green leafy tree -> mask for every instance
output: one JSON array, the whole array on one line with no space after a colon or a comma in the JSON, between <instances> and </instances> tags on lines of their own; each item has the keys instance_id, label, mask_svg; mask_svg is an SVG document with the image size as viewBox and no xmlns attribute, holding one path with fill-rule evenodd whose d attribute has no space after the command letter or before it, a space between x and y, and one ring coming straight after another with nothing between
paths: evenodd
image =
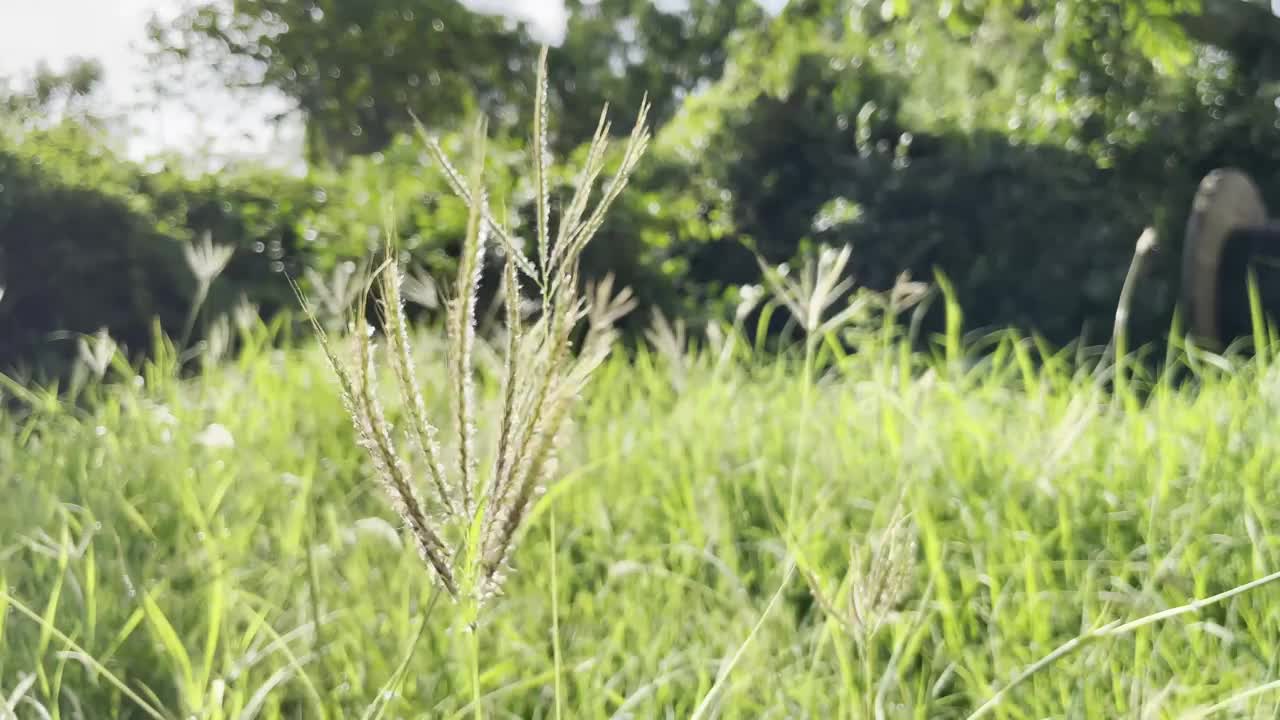
<instances>
[{"instance_id":1,"label":"green leafy tree","mask_svg":"<svg viewBox=\"0 0 1280 720\"><path fill-rule=\"evenodd\" d=\"M68 61L63 70L56 70L43 62L38 64L27 80L14 86L13 81L0 79L0 116L21 122L44 121L67 119L87 121L92 117L93 103L92 97L104 78L104 69L100 62L93 59L75 57Z\"/></svg>"},{"instance_id":2,"label":"green leafy tree","mask_svg":"<svg viewBox=\"0 0 1280 720\"><path fill-rule=\"evenodd\" d=\"M560 101L573 107L601 107L605 102L621 117L632 116L646 95L651 105L651 117L658 126L671 118L688 95L701 90L722 76L726 61L735 47L766 24L769 19L754 0L569 0L570 18L564 42L555 52L558 71L551 79L553 90ZM598 118L584 113L561 112L557 122L562 146L574 146L589 139Z\"/></svg>"},{"instance_id":3,"label":"green leafy tree","mask_svg":"<svg viewBox=\"0 0 1280 720\"><path fill-rule=\"evenodd\" d=\"M775 263L796 259L817 244L854 245L853 272L859 282L884 289L905 269L924 280L938 267L950 275L973 324L1032 327L1065 342L1087 327L1108 328L1136 237L1147 223L1159 226L1163 244L1135 308L1134 331L1150 339L1165 330L1176 300L1181 230L1196 182L1213 166L1242 166L1274 192L1280 190L1280 130L1275 126L1277 89L1257 77L1248 54L1206 44L1186 30L1191 4L1113 0L864 3L845 0L793 0L776 23L742 40L716 85L687 101L655 140L655 152L637 188L627 221L650 238L645 251L683 297L696 298L695 305L724 295L728 284L758 281L753 253Z\"/></svg>"},{"instance_id":4,"label":"green leafy tree","mask_svg":"<svg viewBox=\"0 0 1280 720\"><path fill-rule=\"evenodd\" d=\"M293 100L305 118L310 157L333 160L383 149L395 134L412 128L411 111L432 127L449 127L476 108L500 116L508 114L513 85L526 81L508 68L508 62L532 52L526 33L496 17L473 13L455 0L238 0L196 4L171 23L152 22L149 29L158 59L210 65L232 86L274 88Z\"/></svg>"},{"instance_id":5,"label":"green leafy tree","mask_svg":"<svg viewBox=\"0 0 1280 720\"><path fill-rule=\"evenodd\" d=\"M198 3L172 22L150 24L156 60L209 66L233 86L273 88L292 99L305 116L311 159L337 160L384 149L395 135L411 128L411 111L432 128L451 128L476 109L492 116L496 129L526 127L534 42L524 24L470 11L456 0L235 0ZM754 0L690 0L682 6L645 0L569 0L570 18L564 43L557 50L552 102L567 108L598 107L607 101L620 116L634 113L646 93L658 123L670 117L685 96L719 77L736 37L762 24L767 19ZM563 152L589 140L598 119L592 114L561 111L551 140Z\"/></svg>"}]
</instances>

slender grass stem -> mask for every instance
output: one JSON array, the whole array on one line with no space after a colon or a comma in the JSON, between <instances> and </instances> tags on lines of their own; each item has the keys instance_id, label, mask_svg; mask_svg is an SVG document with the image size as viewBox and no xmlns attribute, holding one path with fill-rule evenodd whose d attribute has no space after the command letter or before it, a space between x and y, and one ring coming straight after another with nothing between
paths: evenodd
<instances>
[{"instance_id":1,"label":"slender grass stem","mask_svg":"<svg viewBox=\"0 0 1280 720\"><path fill-rule=\"evenodd\" d=\"M183 329L177 347L180 353L185 350L190 340L196 322L206 300L210 286L209 282L199 281L191 306L184 322Z\"/></svg>"},{"instance_id":2,"label":"slender grass stem","mask_svg":"<svg viewBox=\"0 0 1280 720\"><path fill-rule=\"evenodd\" d=\"M796 522L795 510L798 499L800 468L801 463L807 454L807 441L809 433L802 431L797 434L796 448L790 469L787 510L786 515L787 528L786 532L790 533ZM816 350L816 342L810 337L806 337L803 371L803 377L801 385L801 416L802 422L809 417L812 407L813 376Z\"/></svg>"},{"instance_id":3,"label":"slender grass stem","mask_svg":"<svg viewBox=\"0 0 1280 720\"><path fill-rule=\"evenodd\" d=\"M563 699L562 684L562 663L559 622L558 588L556 534L556 516L553 509L549 516L550 555L552 622L554 672L555 719L559 720L562 716Z\"/></svg>"},{"instance_id":4,"label":"slender grass stem","mask_svg":"<svg viewBox=\"0 0 1280 720\"><path fill-rule=\"evenodd\" d=\"M1186 614L1198 612L1203 609L1280 580L1280 571L1266 576L1215 595L1195 600L1187 604L1148 615L1122 624L1118 621L1111 622L1067 641L1016 675L1008 684L993 695L967 718L973 720L982 717L1001 704L1012 690L1051 665L1087 644L1097 640L1125 635L1152 624Z\"/></svg>"},{"instance_id":5,"label":"slender grass stem","mask_svg":"<svg viewBox=\"0 0 1280 720\"><path fill-rule=\"evenodd\" d=\"M106 667L68 636L49 623L46 619L13 596L0 589L0 599L26 617L37 624L45 631L62 642L67 647L75 651L83 660L131 701L145 714L157 720L165 720L165 715L129 687Z\"/></svg>"},{"instance_id":6,"label":"slender grass stem","mask_svg":"<svg viewBox=\"0 0 1280 720\"><path fill-rule=\"evenodd\" d=\"M480 672L480 653L478 633L479 629L476 620L478 609L473 601L468 601L472 607L467 613L470 617L464 630L467 635L469 669L472 692L472 717L476 720L480 720L484 717L481 699Z\"/></svg>"}]
</instances>

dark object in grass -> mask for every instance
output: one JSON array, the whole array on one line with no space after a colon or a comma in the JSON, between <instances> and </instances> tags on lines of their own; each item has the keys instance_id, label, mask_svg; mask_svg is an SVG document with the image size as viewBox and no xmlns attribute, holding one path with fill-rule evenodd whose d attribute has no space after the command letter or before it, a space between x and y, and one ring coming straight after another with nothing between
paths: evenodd
<instances>
[{"instance_id":1,"label":"dark object in grass","mask_svg":"<svg viewBox=\"0 0 1280 720\"><path fill-rule=\"evenodd\" d=\"M1228 344L1234 339L1248 335L1253 331L1248 286L1250 270L1254 273L1261 307L1269 322L1280 309L1280 220L1270 220L1262 225L1237 229L1229 235L1223 249L1218 274L1218 300L1217 321L1222 344Z\"/></svg>"},{"instance_id":2,"label":"dark object in grass","mask_svg":"<svg viewBox=\"0 0 1280 720\"><path fill-rule=\"evenodd\" d=\"M1188 313L1191 333L1201 344L1218 348L1250 330L1247 277L1249 266L1254 266L1259 275L1259 289L1278 283L1263 281L1259 260L1280 259L1280 225L1270 224L1260 192L1249 176L1233 167L1213 171L1203 179L1197 191L1188 221L1183 253L1182 286L1183 300Z\"/></svg>"}]
</instances>

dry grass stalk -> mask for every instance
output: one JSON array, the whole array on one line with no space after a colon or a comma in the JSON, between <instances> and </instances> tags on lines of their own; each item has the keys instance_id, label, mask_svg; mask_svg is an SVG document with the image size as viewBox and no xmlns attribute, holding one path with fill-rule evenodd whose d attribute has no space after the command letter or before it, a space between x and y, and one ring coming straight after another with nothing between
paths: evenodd
<instances>
[{"instance_id":1,"label":"dry grass stalk","mask_svg":"<svg viewBox=\"0 0 1280 720\"><path fill-rule=\"evenodd\" d=\"M673 324L661 310L655 308L652 315L650 325L643 334L658 353L666 360L671 376L673 387L677 390L683 390L686 382L688 359L688 341L686 324L682 318L677 318Z\"/></svg>"},{"instance_id":2,"label":"dry grass stalk","mask_svg":"<svg viewBox=\"0 0 1280 720\"><path fill-rule=\"evenodd\" d=\"M865 544L873 549L866 560L856 541L850 541L848 565L844 575L830 591L812 568L802 566L802 574L816 603L851 639L861 659L865 705L863 709L865 717L884 717L879 692L872 689L877 685L874 641L882 627L892 614L908 588L915 566L916 536L900 500L890 521L877 540L867 537Z\"/></svg>"},{"instance_id":3,"label":"dry grass stalk","mask_svg":"<svg viewBox=\"0 0 1280 720\"><path fill-rule=\"evenodd\" d=\"M184 256L189 268L199 284L208 287L224 270L234 254L234 248L228 245L214 245L210 231L206 231L199 242L194 242L184 248Z\"/></svg>"},{"instance_id":4,"label":"dry grass stalk","mask_svg":"<svg viewBox=\"0 0 1280 720\"><path fill-rule=\"evenodd\" d=\"M850 543L848 568L833 592L824 589L824 583L810 570L804 570L803 574L815 600L823 610L851 635L864 652L908 587L915 561L916 539L907 517L897 511L878 541L874 545L869 559L865 559L855 542Z\"/></svg>"},{"instance_id":5,"label":"dry grass stalk","mask_svg":"<svg viewBox=\"0 0 1280 720\"><path fill-rule=\"evenodd\" d=\"M416 271L405 277L401 291L404 299L428 310L435 310L440 306L439 291L434 280L423 268L419 267Z\"/></svg>"},{"instance_id":6,"label":"dry grass stalk","mask_svg":"<svg viewBox=\"0 0 1280 720\"><path fill-rule=\"evenodd\" d=\"M765 281L772 293L788 310L809 338L818 338L847 324L867 310L867 300L861 297L854 298L849 305L832 316L824 319L825 312L853 286L852 280L843 276L853 251L848 245L838 250L823 248L816 259L807 260L796 279L791 279L789 269L785 265L775 268L761 261L760 265Z\"/></svg>"},{"instance_id":7,"label":"dry grass stalk","mask_svg":"<svg viewBox=\"0 0 1280 720\"><path fill-rule=\"evenodd\" d=\"M335 266L327 278L312 268L305 268L304 274L313 293L318 296L318 307L322 324L328 329L334 329L340 327L356 300L358 295L364 288L357 279L364 275L363 269L351 261L344 261Z\"/></svg>"},{"instance_id":8,"label":"dry grass stalk","mask_svg":"<svg viewBox=\"0 0 1280 720\"><path fill-rule=\"evenodd\" d=\"M232 310L232 318L234 326L242 333L248 333L261 322L260 308L257 304L250 301L246 295L242 293L237 303Z\"/></svg>"},{"instance_id":9,"label":"dry grass stalk","mask_svg":"<svg viewBox=\"0 0 1280 720\"><path fill-rule=\"evenodd\" d=\"M184 257L190 270L196 281L196 287L191 307L187 317L178 347L185 348L190 338L198 316L206 300L212 284L225 269L234 255L234 247L227 245L214 245L211 232L206 231L199 242L194 242L184 248Z\"/></svg>"},{"instance_id":10,"label":"dry grass stalk","mask_svg":"<svg viewBox=\"0 0 1280 720\"><path fill-rule=\"evenodd\" d=\"M102 380L116 355L117 345L105 327L98 330L92 337L80 337L77 344L79 360L92 374L98 381Z\"/></svg>"},{"instance_id":11,"label":"dry grass stalk","mask_svg":"<svg viewBox=\"0 0 1280 720\"><path fill-rule=\"evenodd\" d=\"M370 455L376 474L438 583L454 598L476 608L499 591L520 529L533 503L556 472L556 448L575 399L615 343L615 322L635 306L628 289L614 294L611 277L580 294L579 259L649 143L646 100L614 176L592 208L590 203L595 183L605 166L609 127L603 114L576 188L552 243L547 183L546 50L539 57L533 148L536 181L538 264L524 255L515 239L492 217L483 183L485 127L477 126L475 155L465 175L458 171L439 145L417 126L454 192L468 205L469 215L457 277L446 307L449 338L447 365L457 462L450 469L425 405L414 368L404 307L404 277L389 239L385 262L373 272L381 289L379 307L386 353L410 427L405 434L425 477L419 479L394 444L393 430L378 400L373 332L366 324L363 299L356 313L352 336L358 361L349 368L299 293L334 372L360 443ZM492 237L504 257L502 294L507 330L501 397L493 462L482 465L478 456L478 411L475 400L476 301L485 255ZM542 297L540 314L529 324L522 311L521 282L531 283ZM587 328L575 353L572 339L585 319Z\"/></svg>"},{"instance_id":12,"label":"dry grass stalk","mask_svg":"<svg viewBox=\"0 0 1280 720\"><path fill-rule=\"evenodd\" d=\"M1137 284L1145 268L1145 263L1148 257L1158 249L1158 236L1154 228L1146 227L1135 244L1135 252L1123 283L1114 318L1113 333L1104 351L1103 359L1118 363L1123 361L1123 351L1126 346L1127 331ZM1105 365L1099 364L1099 373Z\"/></svg>"}]
</instances>

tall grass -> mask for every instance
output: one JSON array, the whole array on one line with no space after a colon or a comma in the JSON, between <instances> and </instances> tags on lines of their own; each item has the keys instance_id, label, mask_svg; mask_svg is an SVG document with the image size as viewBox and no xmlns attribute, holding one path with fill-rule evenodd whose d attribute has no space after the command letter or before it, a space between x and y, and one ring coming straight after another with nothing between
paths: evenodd
<instances>
[{"instance_id":1,"label":"tall grass","mask_svg":"<svg viewBox=\"0 0 1280 720\"><path fill-rule=\"evenodd\" d=\"M987 717L1178 717L1212 708L1222 716L1273 717L1280 627L1273 590L1264 588L1118 635L1095 631L1221 593L1277 570L1277 458L1268 434L1280 409L1280 379L1269 362L1175 356L1196 369L1189 383L1135 375L1119 404L1074 358L1008 335L965 364L908 352L902 338L872 329L860 334L855 354L816 349L814 379L804 379L804 353L768 359L728 328L731 349L686 350L680 391L663 353L606 359L578 408L561 453L565 477L531 507L502 602L492 603L478 639L480 701L494 715L588 717L689 716L715 691L721 717L967 717L1055 648L1084 634L1090 639L1002 695ZM0 690L19 716L161 717L450 717L472 709L471 653L458 634L463 608L440 600L374 486L319 349L273 350L272 329L258 323L244 332L241 354L184 381L174 352L85 381L92 403L25 402L0 415L0 459L7 501L0 504ZM893 603L876 605L875 632L850 633L866 607L869 560L888 551L905 517L917 547L906 564ZM408 334L419 377L447 376L449 345L430 332ZM477 414L497 413L505 400L500 376L476 382ZM794 472L800 525L779 536L777 500L788 497ZM766 613L798 549L814 582L788 585ZM423 406L434 417L448 417L449 396L424 384ZM390 421L407 421L408 406L388 404Z\"/></svg>"},{"instance_id":2,"label":"tall grass","mask_svg":"<svg viewBox=\"0 0 1280 720\"><path fill-rule=\"evenodd\" d=\"M493 220L484 181L486 128L482 120L475 134L475 154L464 176L433 138L425 137L427 147L457 195L467 203L470 212L445 327L449 341L445 374L436 389L448 388L454 443L445 449L423 398L423 387L415 371L401 291L404 280L392 237L387 243L387 259L376 272L386 354L406 412L411 454L397 451L397 429L386 414L377 386L373 332L366 322L365 293L361 294L352 322L355 364L345 362L316 315L301 296L339 387L361 447L368 452L374 471L433 579L462 609L460 632L470 646L471 708L476 718L482 717L481 664L477 635L484 606L497 595L509 571L509 560L534 502L556 476L557 455L566 418L591 377L610 352L616 334L612 325L633 307L627 289L613 296L609 280L599 285L595 297L581 295L579 260L645 150L649 137L644 103L616 172L592 207L596 181L605 168L610 126L603 112L576 188L562 215L553 245L547 179L547 50L538 61L531 151L537 213L536 261L528 259L516 240ZM475 356L478 292L491 234L496 237L504 258L503 288L506 340L501 385L502 402L494 414L493 457L481 468L475 383ZM525 316L522 282L532 283L541 299L541 312L531 324ZM585 319L585 333L578 348L571 342ZM446 469L445 450L455 456L451 471Z\"/></svg>"}]
</instances>

